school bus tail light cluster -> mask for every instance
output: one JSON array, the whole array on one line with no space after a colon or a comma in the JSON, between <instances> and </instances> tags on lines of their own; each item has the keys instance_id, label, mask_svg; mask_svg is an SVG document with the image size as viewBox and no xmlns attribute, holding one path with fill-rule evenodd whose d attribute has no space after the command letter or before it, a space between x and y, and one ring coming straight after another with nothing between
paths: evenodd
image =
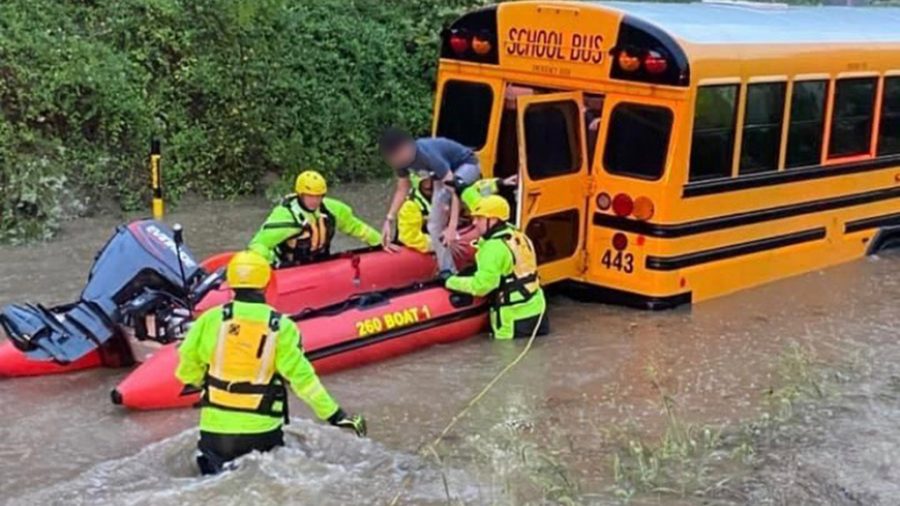
<instances>
[{"instance_id":1,"label":"school bus tail light cluster","mask_svg":"<svg viewBox=\"0 0 900 506\"><path fill-rule=\"evenodd\" d=\"M442 32L441 57L456 60L476 63L499 64L496 11L496 5L465 14Z\"/></svg>"},{"instance_id":2,"label":"school bus tail light cluster","mask_svg":"<svg viewBox=\"0 0 900 506\"><path fill-rule=\"evenodd\" d=\"M653 216L655 211L655 207L652 201L648 197L642 196L632 199L632 197L624 193L617 194L614 198L605 192L601 192L596 198L597 207L602 211L607 211L611 209L616 216L623 217L630 217L642 221L650 220Z\"/></svg>"},{"instance_id":3,"label":"school bus tail light cluster","mask_svg":"<svg viewBox=\"0 0 900 506\"><path fill-rule=\"evenodd\" d=\"M488 35L471 34L461 30L451 30L449 37L449 44L454 54L458 57L463 57L471 49L476 55L483 56L489 54L493 46Z\"/></svg>"},{"instance_id":4,"label":"school bus tail light cluster","mask_svg":"<svg viewBox=\"0 0 900 506\"><path fill-rule=\"evenodd\" d=\"M654 76L663 74L668 69L668 61L660 51L652 50L644 50L632 48L622 48L613 50L617 53L616 62L618 67L625 73L634 73L638 71L642 68L646 73Z\"/></svg>"}]
</instances>

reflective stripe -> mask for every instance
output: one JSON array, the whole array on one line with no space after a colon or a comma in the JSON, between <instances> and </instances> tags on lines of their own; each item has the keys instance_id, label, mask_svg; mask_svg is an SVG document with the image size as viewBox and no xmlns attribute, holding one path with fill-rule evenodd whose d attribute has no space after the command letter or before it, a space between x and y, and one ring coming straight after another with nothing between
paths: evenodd
<instances>
[{"instance_id":1,"label":"reflective stripe","mask_svg":"<svg viewBox=\"0 0 900 506\"><path fill-rule=\"evenodd\" d=\"M270 328L266 335L266 340L261 358L261 366L257 375L255 383L261 384L267 381L274 374L274 355L277 341L277 337Z\"/></svg>"},{"instance_id":2,"label":"reflective stripe","mask_svg":"<svg viewBox=\"0 0 900 506\"><path fill-rule=\"evenodd\" d=\"M215 355L215 359L210 370L210 374L217 377L221 375L224 359L226 344L227 325L230 320L223 320L223 321L219 328Z\"/></svg>"},{"instance_id":3,"label":"reflective stripe","mask_svg":"<svg viewBox=\"0 0 900 506\"><path fill-rule=\"evenodd\" d=\"M307 399L311 398L316 395L320 394L324 389L320 381L317 380L304 388L298 391L299 395Z\"/></svg>"}]
</instances>

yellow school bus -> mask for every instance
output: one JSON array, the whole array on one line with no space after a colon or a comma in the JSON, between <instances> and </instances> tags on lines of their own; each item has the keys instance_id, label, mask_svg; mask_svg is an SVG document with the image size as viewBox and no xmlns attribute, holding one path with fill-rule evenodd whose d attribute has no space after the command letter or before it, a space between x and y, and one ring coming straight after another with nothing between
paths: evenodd
<instances>
[{"instance_id":1,"label":"yellow school bus","mask_svg":"<svg viewBox=\"0 0 900 506\"><path fill-rule=\"evenodd\" d=\"M477 150L486 176L521 175L516 201L518 223L535 242L543 283L570 282L609 302L655 309L704 300L766 282L855 259L900 242L900 8L788 7L770 4L726 3L510 2L467 13L443 31L433 134L457 140Z\"/></svg>"}]
</instances>

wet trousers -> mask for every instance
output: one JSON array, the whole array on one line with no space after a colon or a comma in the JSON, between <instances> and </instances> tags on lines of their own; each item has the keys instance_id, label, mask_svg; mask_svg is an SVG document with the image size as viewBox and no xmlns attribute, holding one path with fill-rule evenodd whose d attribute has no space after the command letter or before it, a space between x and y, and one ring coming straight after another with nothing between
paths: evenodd
<instances>
[{"instance_id":1,"label":"wet trousers","mask_svg":"<svg viewBox=\"0 0 900 506\"><path fill-rule=\"evenodd\" d=\"M256 434L221 434L201 431L198 445L197 462L202 474L206 475L217 474L226 469L226 464L244 455L253 451L267 452L284 445L282 428L273 431Z\"/></svg>"}]
</instances>

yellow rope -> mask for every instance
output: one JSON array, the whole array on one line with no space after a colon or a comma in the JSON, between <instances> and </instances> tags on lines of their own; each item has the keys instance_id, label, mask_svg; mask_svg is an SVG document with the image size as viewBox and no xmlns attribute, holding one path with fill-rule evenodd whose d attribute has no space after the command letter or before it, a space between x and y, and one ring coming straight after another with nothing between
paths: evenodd
<instances>
[{"instance_id":1,"label":"yellow rope","mask_svg":"<svg viewBox=\"0 0 900 506\"><path fill-rule=\"evenodd\" d=\"M457 413L433 441L421 448L417 453L426 458L426 452L430 452L440 464L441 461L436 449L443 439L456 424L461 419L495 386L498 382L528 354L538 333L543 320L546 308L540 314L533 331L524 348L519 355L506 365L491 381L486 384L484 388L469 401L464 408ZM388 505L395 506L398 502L409 485L412 476L408 475L402 484L401 489Z\"/></svg>"}]
</instances>

